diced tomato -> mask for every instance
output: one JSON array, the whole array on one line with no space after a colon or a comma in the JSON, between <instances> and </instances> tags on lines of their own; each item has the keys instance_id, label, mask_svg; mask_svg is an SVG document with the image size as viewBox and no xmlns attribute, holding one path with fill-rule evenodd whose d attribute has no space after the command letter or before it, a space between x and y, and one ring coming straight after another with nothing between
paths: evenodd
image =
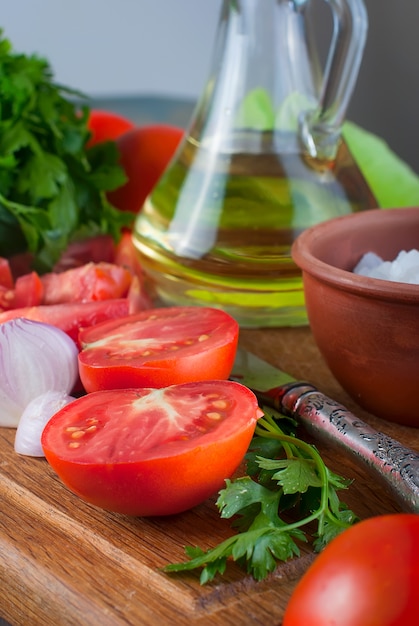
<instances>
[{"instance_id":1,"label":"diced tomato","mask_svg":"<svg viewBox=\"0 0 419 626\"><path fill-rule=\"evenodd\" d=\"M83 302L103 300L123 297L127 295L132 279L131 273L126 269L115 264L105 263L86 263L88 264L59 273L51 272L41 277L44 289L43 304L56 304L68 302Z\"/></svg>"},{"instance_id":2,"label":"diced tomato","mask_svg":"<svg viewBox=\"0 0 419 626\"><path fill-rule=\"evenodd\" d=\"M13 302L13 308L29 307L36 306L42 303L44 292L44 287L40 276L34 271L16 278Z\"/></svg>"},{"instance_id":3,"label":"diced tomato","mask_svg":"<svg viewBox=\"0 0 419 626\"><path fill-rule=\"evenodd\" d=\"M97 324L106 320L115 319L126 317L129 313L129 302L127 298L105 300L81 303L71 303L18 308L0 312L0 324L9 320L21 317L50 324L62 329L78 344L78 336L81 329Z\"/></svg>"},{"instance_id":4,"label":"diced tomato","mask_svg":"<svg viewBox=\"0 0 419 626\"><path fill-rule=\"evenodd\" d=\"M14 299L14 290L0 285L0 312L5 310L9 310L13 305Z\"/></svg>"},{"instance_id":5,"label":"diced tomato","mask_svg":"<svg viewBox=\"0 0 419 626\"><path fill-rule=\"evenodd\" d=\"M7 289L13 289L14 285L14 281L13 278L12 273L8 259L0 257L0 287L3 287Z\"/></svg>"},{"instance_id":6,"label":"diced tomato","mask_svg":"<svg viewBox=\"0 0 419 626\"><path fill-rule=\"evenodd\" d=\"M174 386L163 389L127 389L115 391L102 391L86 395L72 402L55 414L47 424L42 435L42 446L48 462L69 489L86 501L96 506L124 514L139 516L158 516L175 514L197 505L216 493L236 470L245 454L253 434L257 420L261 414L254 394L244 386L230 381L205 381Z\"/></svg>"},{"instance_id":7,"label":"diced tomato","mask_svg":"<svg viewBox=\"0 0 419 626\"><path fill-rule=\"evenodd\" d=\"M234 362L238 340L239 326L233 318L223 311L207 307L169 307L144 311L126 318L107 322L81 331L79 337L82 350L79 356L79 367L80 377L87 392L100 390L133 387L163 387L173 384L204 380L228 378Z\"/></svg>"}]
</instances>

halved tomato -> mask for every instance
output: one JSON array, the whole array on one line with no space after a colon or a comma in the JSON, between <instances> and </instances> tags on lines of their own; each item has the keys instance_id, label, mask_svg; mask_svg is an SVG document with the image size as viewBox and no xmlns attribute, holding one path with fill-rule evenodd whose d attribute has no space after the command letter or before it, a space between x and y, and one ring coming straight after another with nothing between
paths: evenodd
<instances>
[{"instance_id":1,"label":"halved tomato","mask_svg":"<svg viewBox=\"0 0 419 626\"><path fill-rule=\"evenodd\" d=\"M261 414L255 395L245 387L232 381L205 381L174 386L163 389L133 389L101 391L81 397L58 411L47 424L42 435L42 446L48 462L70 490L91 504L115 512L137 516L159 516L175 514L196 506L217 492L238 467L248 448L257 420Z\"/></svg>"},{"instance_id":2,"label":"halved tomato","mask_svg":"<svg viewBox=\"0 0 419 626\"><path fill-rule=\"evenodd\" d=\"M227 379L233 366L237 347L239 328L238 323L228 314L223 311L208 307L169 307L146 310L126 318L103 323L91 328L86 328L80 332L79 339L82 349L79 355L79 370L82 383L87 392L109 389L136 387L164 387L175 384L212 379Z\"/></svg>"}]
</instances>

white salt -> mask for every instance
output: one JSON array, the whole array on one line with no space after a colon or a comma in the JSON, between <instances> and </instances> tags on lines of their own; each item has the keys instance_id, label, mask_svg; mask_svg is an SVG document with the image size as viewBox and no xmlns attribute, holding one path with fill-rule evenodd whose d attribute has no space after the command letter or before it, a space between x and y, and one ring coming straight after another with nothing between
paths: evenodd
<instances>
[{"instance_id":1,"label":"white salt","mask_svg":"<svg viewBox=\"0 0 419 626\"><path fill-rule=\"evenodd\" d=\"M385 261L379 256L372 252L367 252L360 260L353 270L354 273L368 277L413 284L419 284L419 251L414 249L409 251L401 251L393 261Z\"/></svg>"}]
</instances>

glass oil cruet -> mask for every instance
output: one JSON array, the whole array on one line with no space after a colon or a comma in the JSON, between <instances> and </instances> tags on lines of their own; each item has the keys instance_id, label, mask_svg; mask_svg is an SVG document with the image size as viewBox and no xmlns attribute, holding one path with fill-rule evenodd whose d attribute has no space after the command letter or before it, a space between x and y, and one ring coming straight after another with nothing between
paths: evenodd
<instances>
[{"instance_id":1,"label":"glass oil cruet","mask_svg":"<svg viewBox=\"0 0 419 626\"><path fill-rule=\"evenodd\" d=\"M164 305L202 305L222 308L235 317L242 327L294 326L307 324L301 275L291 259L290 251L293 241L302 230L318 222L340 215L377 206L373 196L341 136L341 129L359 69L367 32L367 16L362 0L326 0L332 13L333 32L323 71L315 45L308 0L223 0L211 72L184 139L170 164L144 205L136 220L133 237L140 259L158 302Z\"/></svg>"}]
</instances>

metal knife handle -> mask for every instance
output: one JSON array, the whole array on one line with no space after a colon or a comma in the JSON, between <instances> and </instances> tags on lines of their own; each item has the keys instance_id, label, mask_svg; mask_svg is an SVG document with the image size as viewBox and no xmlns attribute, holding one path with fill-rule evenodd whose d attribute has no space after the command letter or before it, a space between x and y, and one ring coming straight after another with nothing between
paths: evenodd
<instances>
[{"instance_id":1,"label":"metal knife handle","mask_svg":"<svg viewBox=\"0 0 419 626\"><path fill-rule=\"evenodd\" d=\"M310 384L297 382L275 388L257 395L263 401L286 415L297 418L304 426L308 433L318 439L339 447L366 466L368 470L382 481L404 510L419 513L419 454L383 433L376 430L355 416L343 406L327 397Z\"/></svg>"}]
</instances>

